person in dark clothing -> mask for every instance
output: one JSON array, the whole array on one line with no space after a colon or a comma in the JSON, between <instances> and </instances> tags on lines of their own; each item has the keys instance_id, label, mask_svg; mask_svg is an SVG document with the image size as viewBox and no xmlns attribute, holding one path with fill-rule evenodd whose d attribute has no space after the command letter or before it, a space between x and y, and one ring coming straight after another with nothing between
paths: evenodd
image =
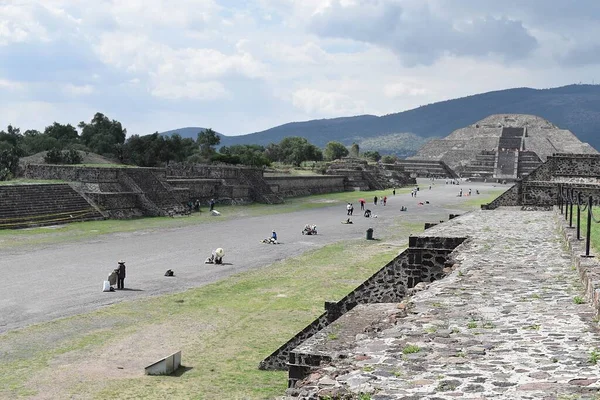
<instances>
[{"instance_id":1,"label":"person in dark clothing","mask_svg":"<svg viewBox=\"0 0 600 400\"><path fill-rule=\"evenodd\" d=\"M210 207L209 211L213 211L215 203L215 200L213 199L211 199L209 205L210 203Z\"/></svg>"},{"instance_id":2,"label":"person in dark clothing","mask_svg":"<svg viewBox=\"0 0 600 400\"><path fill-rule=\"evenodd\" d=\"M118 261L117 275L117 289L124 289L124 280L126 276L126 268L125 263L123 260L119 260L121 261Z\"/></svg>"},{"instance_id":3,"label":"person in dark clothing","mask_svg":"<svg viewBox=\"0 0 600 400\"><path fill-rule=\"evenodd\" d=\"M362 210L364 210L365 201L363 200L360 201L361 209Z\"/></svg>"},{"instance_id":4,"label":"person in dark clothing","mask_svg":"<svg viewBox=\"0 0 600 400\"><path fill-rule=\"evenodd\" d=\"M354 211L353 205L351 202L350 206L350 210L348 211L350 211L349 215L352 216L353 214L353 209Z\"/></svg>"},{"instance_id":5,"label":"person in dark clothing","mask_svg":"<svg viewBox=\"0 0 600 400\"><path fill-rule=\"evenodd\" d=\"M374 205L378 205L377 204L378 197L376 195L374 198Z\"/></svg>"}]
</instances>

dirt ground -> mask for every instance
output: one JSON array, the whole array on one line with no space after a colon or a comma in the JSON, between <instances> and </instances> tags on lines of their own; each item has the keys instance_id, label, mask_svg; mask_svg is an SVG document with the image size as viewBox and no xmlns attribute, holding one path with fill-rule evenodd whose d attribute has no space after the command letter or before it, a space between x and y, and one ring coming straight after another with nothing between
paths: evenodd
<instances>
[{"instance_id":1,"label":"dirt ground","mask_svg":"<svg viewBox=\"0 0 600 400\"><path fill-rule=\"evenodd\" d=\"M365 192L357 192L357 199L363 196L368 201L367 206L378 218L363 218L358 202L354 203L353 225L340 224L347 218L345 204L285 214L243 218L237 220L219 221L219 217L214 217L214 223L180 228L109 234L82 242L25 248L21 247L4 251L0 260L0 269L6 278L0 296L0 333L53 319L87 312L114 303L181 291L215 282L236 273L265 266L279 260L299 255L307 251L343 240L364 238L366 229L372 226L375 238L390 232L398 218L414 222L437 222L448 217L448 213L464 213L459 204L475 198L476 189L484 196L492 191L508 189L508 185L465 183L458 187L438 182L430 191L428 180L422 180L417 198L412 198L410 194L389 195L387 206L373 205L372 198ZM126 290L102 293L102 283L120 259L125 260L127 267ZM204 264L204 260L217 246L225 249L224 265ZM305 236L300 233L306 223L317 224L318 236ZM261 239L270 236L272 230L276 230L280 241L278 245L262 244ZM472 188L473 197L456 197L460 188L465 192ZM175 278L165 278L164 272L168 269L174 270ZM408 212L400 212L400 206L408 206ZM420 207L418 202L431 202Z\"/></svg>"}]
</instances>

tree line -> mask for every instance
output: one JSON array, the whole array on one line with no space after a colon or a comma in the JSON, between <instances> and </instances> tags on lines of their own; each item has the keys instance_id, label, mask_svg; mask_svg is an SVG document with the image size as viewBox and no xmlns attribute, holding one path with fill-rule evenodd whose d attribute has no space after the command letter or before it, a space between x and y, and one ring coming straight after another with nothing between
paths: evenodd
<instances>
[{"instance_id":1,"label":"tree line","mask_svg":"<svg viewBox=\"0 0 600 400\"><path fill-rule=\"evenodd\" d=\"M196 139L182 137L178 134L163 136L157 132L150 135L133 135L126 137L126 131L120 122L110 119L102 113L96 113L89 123L81 121L76 127L55 122L45 128L43 132L32 130L21 132L19 128L9 125L6 130L0 130L0 180L11 179L16 175L20 158L46 151L45 162L56 164L79 164L84 160L80 152L95 153L120 163L144 167L157 167L167 165L171 162L190 162L194 163L221 162L261 167L277 162L298 166L304 161L330 161L350 155L359 157L359 147L355 143L349 149L340 142L331 141L322 149L310 143L304 137L286 137L278 143L272 143L267 146L255 145L238 145L217 147L220 143L220 136L211 129L199 131ZM362 157L375 161L382 159L378 152L363 152ZM389 162L394 160L387 160L385 155L382 161Z\"/></svg>"}]
</instances>

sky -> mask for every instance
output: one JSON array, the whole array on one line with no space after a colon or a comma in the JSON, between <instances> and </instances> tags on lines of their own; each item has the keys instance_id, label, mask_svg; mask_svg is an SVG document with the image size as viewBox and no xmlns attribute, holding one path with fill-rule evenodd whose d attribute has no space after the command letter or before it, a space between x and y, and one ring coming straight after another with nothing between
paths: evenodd
<instances>
[{"instance_id":1,"label":"sky","mask_svg":"<svg viewBox=\"0 0 600 400\"><path fill-rule=\"evenodd\" d=\"M10 124L22 129L43 129L54 122L76 124L90 121L97 111L121 122L131 136L191 126L208 127L227 135L251 133L289 122L367 114L385 115L440 101L490 91L516 87L548 88L575 83L600 83L600 1L592 0L173 0L0 0L0 130Z\"/></svg>"}]
</instances>

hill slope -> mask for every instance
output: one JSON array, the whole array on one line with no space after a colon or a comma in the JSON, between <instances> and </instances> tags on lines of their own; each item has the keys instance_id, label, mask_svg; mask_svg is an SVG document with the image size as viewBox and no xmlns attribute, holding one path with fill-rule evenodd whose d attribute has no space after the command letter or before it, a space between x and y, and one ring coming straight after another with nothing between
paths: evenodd
<instances>
[{"instance_id":1,"label":"hill slope","mask_svg":"<svg viewBox=\"0 0 600 400\"><path fill-rule=\"evenodd\" d=\"M430 138L445 137L456 129L466 126L493 114L530 114L539 116L548 120L561 128L571 130L582 142L587 142L596 148L600 148L600 136L595 134L600 124L600 85L570 85L563 87L548 89L517 88L491 92L435 103L404 112L380 116L367 115L289 123L263 131L239 136L222 136L221 144L228 146L234 144L257 144L266 145L272 142L278 142L286 136L301 136L306 138L312 143L322 147L332 140L339 141L347 145L357 142L363 150L377 150L383 153L411 154ZM407 140L396 141L399 136L390 139L389 134L398 134Z\"/></svg>"}]
</instances>

